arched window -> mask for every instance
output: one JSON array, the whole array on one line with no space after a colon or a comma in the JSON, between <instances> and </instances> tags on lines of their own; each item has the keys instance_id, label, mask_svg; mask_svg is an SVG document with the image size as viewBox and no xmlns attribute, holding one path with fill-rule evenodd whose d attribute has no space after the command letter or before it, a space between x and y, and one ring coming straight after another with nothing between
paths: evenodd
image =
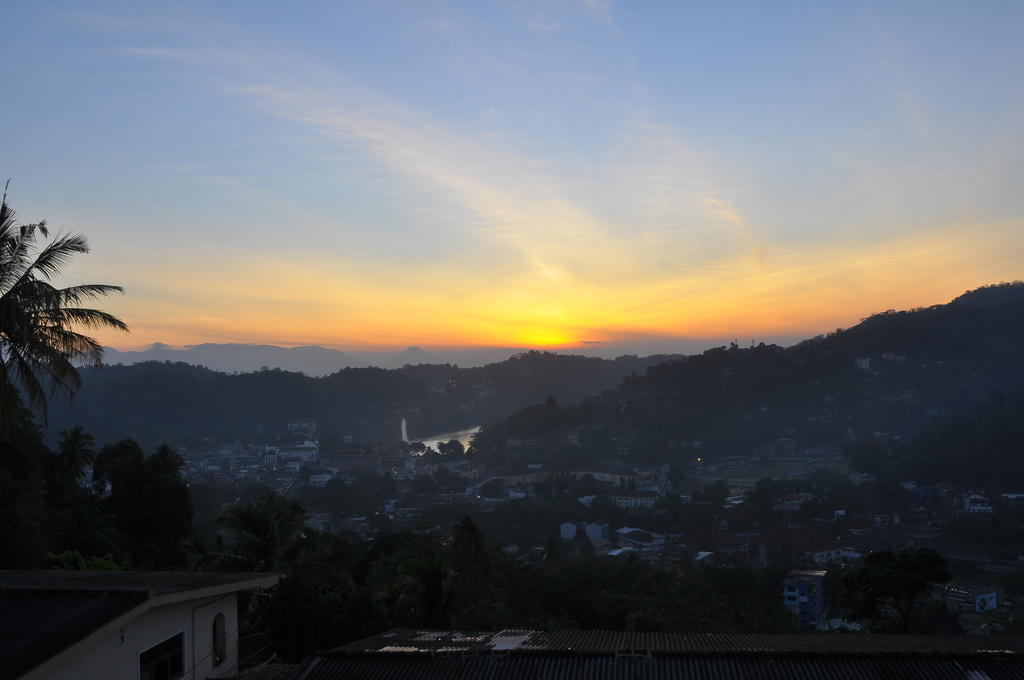
<instances>
[{"instance_id":1,"label":"arched window","mask_svg":"<svg viewBox=\"0 0 1024 680\"><path fill-rule=\"evenodd\" d=\"M212 645L213 649L213 665L217 666L223 663L226 659L226 642L225 619L223 613L218 613L213 620L213 641Z\"/></svg>"}]
</instances>

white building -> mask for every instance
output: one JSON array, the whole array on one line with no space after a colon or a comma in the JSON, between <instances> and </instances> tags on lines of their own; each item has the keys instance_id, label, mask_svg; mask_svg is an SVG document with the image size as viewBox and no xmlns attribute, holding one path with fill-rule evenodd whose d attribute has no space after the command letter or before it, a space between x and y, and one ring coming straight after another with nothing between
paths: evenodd
<instances>
[{"instance_id":1,"label":"white building","mask_svg":"<svg viewBox=\"0 0 1024 680\"><path fill-rule=\"evenodd\" d=\"M993 513L993 506L985 495L975 492L969 492L962 495L962 504L964 512L971 514L975 514L984 513L989 514Z\"/></svg>"},{"instance_id":2,"label":"white building","mask_svg":"<svg viewBox=\"0 0 1024 680\"><path fill-rule=\"evenodd\" d=\"M642 547L660 545L665 544L665 537L639 528L629 527L623 527L615 531L616 540L621 545L627 545L635 547Z\"/></svg>"},{"instance_id":3,"label":"white building","mask_svg":"<svg viewBox=\"0 0 1024 680\"><path fill-rule=\"evenodd\" d=\"M305 462L312 462L318 459L319 453L319 445L317 441L307 439L302 442L286 446L278 447L277 452L279 458L293 458Z\"/></svg>"},{"instance_id":4,"label":"white building","mask_svg":"<svg viewBox=\"0 0 1024 680\"><path fill-rule=\"evenodd\" d=\"M208 679L238 674L238 591L270 587L278 583L278 574L170 572L0 571L0 629L5 632L0 643L0 663L5 677L56 680L149 680L157 678Z\"/></svg>"},{"instance_id":5,"label":"white building","mask_svg":"<svg viewBox=\"0 0 1024 680\"><path fill-rule=\"evenodd\" d=\"M311 487L322 488L326 486L329 481L333 478L333 474L327 473L321 473L310 475L309 484Z\"/></svg>"},{"instance_id":6,"label":"white building","mask_svg":"<svg viewBox=\"0 0 1024 680\"><path fill-rule=\"evenodd\" d=\"M610 527L606 522L598 523L570 522L564 522L560 524L560 537L566 540L572 540L576 537L578 530L582 529L587 538L590 542L595 544L607 541L610 537Z\"/></svg>"},{"instance_id":7,"label":"white building","mask_svg":"<svg viewBox=\"0 0 1024 680\"><path fill-rule=\"evenodd\" d=\"M658 498L656 493L643 491L632 491L611 495L610 500L618 507L627 509L632 508L653 508Z\"/></svg>"},{"instance_id":8,"label":"white building","mask_svg":"<svg viewBox=\"0 0 1024 680\"><path fill-rule=\"evenodd\" d=\"M599 523L588 523L585 527L585 532L591 543L597 543L609 540L610 538L610 525L606 522Z\"/></svg>"}]
</instances>

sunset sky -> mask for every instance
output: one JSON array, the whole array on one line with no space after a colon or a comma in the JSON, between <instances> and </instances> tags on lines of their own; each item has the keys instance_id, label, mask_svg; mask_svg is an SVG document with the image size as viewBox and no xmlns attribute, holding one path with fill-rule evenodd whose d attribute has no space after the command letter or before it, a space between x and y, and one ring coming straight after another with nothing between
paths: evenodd
<instances>
[{"instance_id":1,"label":"sunset sky","mask_svg":"<svg viewBox=\"0 0 1024 680\"><path fill-rule=\"evenodd\" d=\"M246 342L362 349L418 346L669 349L684 342L797 338L848 326L872 312L942 303L969 288L1024 276L1024 2L670 2L610 0L426 2L7 2L1 23L0 178L11 177L9 200L25 222L47 218L52 228L85 232L94 250L69 267L66 282L120 283L128 293L104 305L131 324L131 335L102 335L103 342L124 350L154 343Z\"/></svg>"}]
</instances>

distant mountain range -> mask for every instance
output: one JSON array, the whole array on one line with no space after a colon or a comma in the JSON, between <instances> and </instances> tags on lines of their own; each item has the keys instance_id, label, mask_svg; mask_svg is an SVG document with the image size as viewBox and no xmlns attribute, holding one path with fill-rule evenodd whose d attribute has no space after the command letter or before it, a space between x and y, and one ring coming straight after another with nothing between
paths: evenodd
<instances>
[{"instance_id":1,"label":"distant mountain range","mask_svg":"<svg viewBox=\"0 0 1024 680\"><path fill-rule=\"evenodd\" d=\"M531 351L477 367L459 367L441 354L413 348L389 356L400 368L339 368L365 358L319 347L288 348L248 345L198 345L178 351L159 345L138 353L111 353L106 367L82 370L83 386L72 403L61 399L51 407L48 435L82 424L102 443L128 436L146 442L204 446L213 442L245 441L280 430L290 421L316 420L324 441L388 442L398 440L403 417L413 438L483 424L477 450L499 453L508 438L536 440L541 451L584 458L623 457L654 462L690 459L698 448L703 456L746 454L781 441L795 441L797 446L832 446L852 436L912 437L935 419L979 404L997 390L1024 390L1024 283L982 287L941 306L873 315L855 326L786 347L762 343L744 348L735 343L691 355L622 356L615 360ZM218 365L220 372L195 364Z\"/></svg>"},{"instance_id":2,"label":"distant mountain range","mask_svg":"<svg viewBox=\"0 0 1024 680\"><path fill-rule=\"evenodd\" d=\"M228 372L246 372L275 367L317 376L331 373L345 367L361 365L346 353L337 350L314 346L288 347L233 343L223 344L207 343L187 346L179 349L160 343L155 343L144 350L134 351L123 351L108 347L104 348L104 363L108 365L130 365L148 361L161 361L182 362Z\"/></svg>"},{"instance_id":3,"label":"distant mountain range","mask_svg":"<svg viewBox=\"0 0 1024 680\"><path fill-rule=\"evenodd\" d=\"M475 367L506 360L510 357L528 351L523 348L478 348L428 351L416 346L393 352L347 352L313 345L292 347L238 343L205 343L177 348L161 343L155 343L142 350L128 351L105 347L103 362L107 365L130 365L150 361L181 362L226 372L249 372L267 368L278 368L315 377L326 376L344 368L373 367L392 369L407 365L451 363L463 367Z\"/></svg>"},{"instance_id":4,"label":"distant mountain range","mask_svg":"<svg viewBox=\"0 0 1024 680\"><path fill-rule=\"evenodd\" d=\"M407 420L410 436L416 438L499 420L523 407L549 397L572 403L617 385L627 375L643 373L650 366L680 355L626 356L613 359L529 352L478 367L423 363L424 356L417 352L402 353L403 368L345 368L317 377L278 368L230 373L193 365L201 359L215 361L233 360L235 369L243 367L242 357L267 365L271 359L291 360L303 356L318 357L323 348L304 348L308 353L283 348L215 345L194 352L154 349L157 360L81 369L83 384L73 400L53 400L46 435L53 437L62 430L81 424L102 443L129 437L150 445L162 443L201 447L214 442L249 441L282 433L288 422L316 420L323 441L391 442L399 440L402 418ZM176 360L188 357L191 363Z\"/></svg>"},{"instance_id":5,"label":"distant mountain range","mask_svg":"<svg viewBox=\"0 0 1024 680\"><path fill-rule=\"evenodd\" d=\"M511 357L532 351L526 348L510 347L424 348L412 346L400 351L344 351L313 345L290 347L262 344L240 343L207 343L174 347L161 343L155 343L142 350L119 350L109 347L105 348L103 361L107 366L130 365L151 361L180 362L229 373L258 371L266 368L297 372L313 377L327 376L344 368L374 368L395 369L408 365L433 364L450 364L463 368L472 368L505 361ZM667 337L618 343L589 342L583 347L553 351L549 353L567 356L582 356L612 359L621 356L691 355L730 342L731 338L675 338ZM800 341L799 337L778 336L762 340L787 345Z\"/></svg>"},{"instance_id":6,"label":"distant mountain range","mask_svg":"<svg viewBox=\"0 0 1024 680\"><path fill-rule=\"evenodd\" d=\"M105 346L103 350L103 364L110 366L139 364L143 362L180 362L228 373L258 371L265 368L293 371L315 377L326 376L346 368L362 368L399 369L405 365L432 364L454 364L465 368L500 362L527 349L514 347L495 347L428 351L420 347L410 347L401 351L349 352L312 345L297 347L287 347L241 343L206 343L178 348L158 342L139 350L122 350Z\"/></svg>"}]
</instances>

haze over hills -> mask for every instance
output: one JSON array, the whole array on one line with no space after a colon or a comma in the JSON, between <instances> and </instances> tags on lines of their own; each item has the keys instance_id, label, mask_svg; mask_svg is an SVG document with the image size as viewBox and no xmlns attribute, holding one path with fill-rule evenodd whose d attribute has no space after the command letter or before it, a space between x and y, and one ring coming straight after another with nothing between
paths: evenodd
<instances>
[{"instance_id":1,"label":"haze over hills","mask_svg":"<svg viewBox=\"0 0 1024 680\"><path fill-rule=\"evenodd\" d=\"M325 375L345 367L363 365L342 351L316 346L286 347L235 343L205 343L177 348L161 343L154 343L144 350L124 351L108 347L104 348L104 363L108 365L129 365L149 361L161 361L182 362L228 372L246 372L268 367L300 372L316 376Z\"/></svg>"},{"instance_id":2,"label":"haze over hills","mask_svg":"<svg viewBox=\"0 0 1024 680\"><path fill-rule=\"evenodd\" d=\"M290 347L260 344L236 343L204 343L177 348L161 343L155 343L142 350L119 350L109 347L104 349L104 363L108 365L130 365L148 361L162 361L181 362L226 372L249 372L269 368L298 372L315 377L325 376L345 368L375 367L389 369L400 368L405 365L449 363L464 367L472 367L505 360L514 355L529 351L524 348L478 348L428 351L415 346L399 351L349 352L314 345Z\"/></svg>"},{"instance_id":3,"label":"haze over hills","mask_svg":"<svg viewBox=\"0 0 1024 680\"><path fill-rule=\"evenodd\" d=\"M835 442L849 431L870 427L892 433L912 433L936 413L972 405L997 388L1012 389L1024 383L1024 361L1019 351L1024 338L1024 284L1006 284L972 291L943 306L874 315L855 326L787 348L762 343L750 348L720 347L695 356L669 355L608 359L534 352L474 368L421 363L397 369L347 368L319 378L295 372L264 370L233 375L181 363L150 362L83 370L83 386L73 404L61 404L50 414L50 433L86 422L101 441L130 436L152 443L187 443L209 438L241 438L258 428L277 427L290 420L318 420L322 432L367 442L396 440L401 419L406 417L413 437L484 424L481 446L499 448L507 436L540 437L578 427L602 423L609 448L634 448L657 458L681 441L703 441L706 452L736 452L781 437L798 437L804 442ZM200 346L185 356L219 359L232 355L282 359L298 356L348 358L343 353L319 348ZM567 406L595 396L584 407L560 406L556 410L515 412L550 397ZM432 358L430 354L413 350L398 360ZM159 347L165 358L183 356ZM585 455L595 455L601 450L596 444Z\"/></svg>"},{"instance_id":4,"label":"haze over hills","mask_svg":"<svg viewBox=\"0 0 1024 680\"><path fill-rule=\"evenodd\" d=\"M429 364L451 364L465 368L478 367L507 360L513 356L531 351L527 348L509 347L425 348L414 346L398 351L345 351L313 345L289 347L266 344L232 343L206 343L176 347L162 343L155 343L142 350L120 350L106 346L103 361L107 365L131 365L148 361L182 362L224 372L249 372L269 368L298 372L314 377L323 377L341 369L371 367L395 369L408 365ZM624 355L690 354L725 343L732 339L679 339L620 344L588 343L585 347L554 351L550 353L612 359ZM776 342L795 341L799 338L772 338Z\"/></svg>"},{"instance_id":5,"label":"haze over hills","mask_svg":"<svg viewBox=\"0 0 1024 680\"><path fill-rule=\"evenodd\" d=\"M346 368L318 378L278 369L230 374L180 362L156 361L81 369L83 385L72 402L62 401L51 406L47 435L84 423L100 442L132 437L152 446L162 442L188 446L203 442L247 440L259 433L278 430L291 421L316 420L324 437L351 437L360 442L398 442L401 419L407 418L410 437L420 437L502 419L518 409L549 397L573 403L618 384L623 378L672 357L659 355L643 358L626 356L614 360L536 352L529 352L480 367L461 368L450 364L418 364L396 369Z\"/></svg>"},{"instance_id":6,"label":"haze over hills","mask_svg":"<svg viewBox=\"0 0 1024 680\"><path fill-rule=\"evenodd\" d=\"M720 347L686 359L652 366L645 375L626 378L622 385L580 405L534 405L497 424L486 426L474 442L479 451L500 454L508 438L536 440L538 455L627 457L651 463L691 461L697 456L747 455L784 439L799 447L834 447L843 441L876 438L904 441L916 436L938 418L974 408L999 393L1024 389L1024 282L977 288L946 304L920 309L879 313L848 329L810 339L789 348L770 345ZM580 441L580 447L566 446L570 439Z\"/></svg>"}]
</instances>

